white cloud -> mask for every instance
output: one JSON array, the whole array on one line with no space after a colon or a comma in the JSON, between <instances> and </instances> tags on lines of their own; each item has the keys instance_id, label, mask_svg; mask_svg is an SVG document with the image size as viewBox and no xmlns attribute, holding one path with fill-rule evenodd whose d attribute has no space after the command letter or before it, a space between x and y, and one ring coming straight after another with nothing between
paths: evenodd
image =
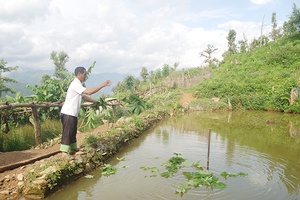
<instances>
[{"instance_id":1,"label":"white cloud","mask_svg":"<svg viewBox=\"0 0 300 200\"><path fill-rule=\"evenodd\" d=\"M107 72L114 72L138 75L143 65L151 70L167 64L172 65L176 62L180 63L179 68L196 67L203 63L198 54L210 44L219 49L216 56L220 59L222 54L227 48L227 42L226 37L229 29L234 28L238 34L245 32L250 37L259 35L260 27L260 22L245 21L239 18L246 14L239 12L233 12L229 4L219 7L201 8L206 5L193 0L167 0L163 1L157 0L148 1L132 0L120 0L116 1L106 0L7 0L0 0L1 5L0 10L0 56L11 65L17 64L20 68L43 69L52 69L53 65L49 55L53 51L65 51L70 57L67 67L72 71L77 65L89 66L93 61L97 62L94 73Z\"/></svg>"},{"instance_id":2,"label":"white cloud","mask_svg":"<svg viewBox=\"0 0 300 200\"><path fill-rule=\"evenodd\" d=\"M47 13L48 13L48 8L50 1L46 0L20 0L16 1L12 0L0 0L0 5L1 3L0 10L0 16L2 20L11 21L17 21L22 22L31 21L37 18L42 17Z\"/></svg>"},{"instance_id":3,"label":"white cloud","mask_svg":"<svg viewBox=\"0 0 300 200\"><path fill-rule=\"evenodd\" d=\"M251 3L258 5L264 5L272 2L272 0L251 0Z\"/></svg>"}]
</instances>

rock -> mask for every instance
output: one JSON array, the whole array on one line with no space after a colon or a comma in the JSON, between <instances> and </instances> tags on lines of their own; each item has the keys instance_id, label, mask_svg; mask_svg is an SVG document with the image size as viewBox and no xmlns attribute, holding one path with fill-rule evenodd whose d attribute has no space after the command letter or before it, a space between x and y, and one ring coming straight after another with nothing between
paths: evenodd
<instances>
[{"instance_id":1,"label":"rock","mask_svg":"<svg viewBox=\"0 0 300 200\"><path fill-rule=\"evenodd\" d=\"M24 185L24 182L22 180L20 183L19 181L17 185L20 187Z\"/></svg>"},{"instance_id":2,"label":"rock","mask_svg":"<svg viewBox=\"0 0 300 200\"><path fill-rule=\"evenodd\" d=\"M37 180L33 181L33 184L37 185L41 187L49 185L48 184L48 182L42 178L38 178Z\"/></svg>"},{"instance_id":3,"label":"rock","mask_svg":"<svg viewBox=\"0 0 300 200\"><path fill-rule=\"evenodd\" d=\"M74 173L74 174L78 174L77 175L83 172L83 169L81 168L79 168L75 170Z\"/></svg>"},{"instance_id":4,"label":"rock","mask_svg":"<svg viewBox=\"0 0 300 200\"><path fill-rule=\"evenodd\" d=\"M87 163L85 167L85 172L89 172L95 169L95 165L91 163Z\"/></svg>"},{"instance_id":5,"label":"rock","mask_svg":"<svg viewBox=\"0 0 300 200\"><path fill-rule=\"evenodd\" d=\"M128 122L132 120L132 117L129 117L125 118L127 117L122 117L118 119L116 123L118 125L123 123Z\"/></svg>"},{"instance_id":6,"label":"rock","mask_svg":"<svg viewBox=\"0 0 300 200\"><path fill-rule=\"evenodd\" d=\"M58 171L56 170L58 169L54 166L51 166L49 167L43 171L39 173L42 175L45 175L50 173Z\"/></svg>"},{"instance_id":7,"label":"rock","mask_svg":"<svg viewBox=\"0 0 300 200\"><path fill-rule=\"evenodd\" d=\"M4 191L0 191L0 194L3 195L9 195L10 194L9 190L2 190Z\"/></svg>"},{"instance_id":8,"label":"rock","mask_svg":"<svg viewBox=\"0 0 300 200\"><path fill-rule=\"evenodd\" d=\"M19 181L23 181L24 179L24 175L22 174L18 174L17 179Z\"/></svg>"},{"instance_id":9,"label":"rock","mask_svg":"<svg viewBox=\"0 0 300 200\"><path fill-rule=\"evenodd\" d=\"M215 102L219 102L220 100L220 98L218 97L214 97L211 99Z\"/></svg>"}]
</instances>

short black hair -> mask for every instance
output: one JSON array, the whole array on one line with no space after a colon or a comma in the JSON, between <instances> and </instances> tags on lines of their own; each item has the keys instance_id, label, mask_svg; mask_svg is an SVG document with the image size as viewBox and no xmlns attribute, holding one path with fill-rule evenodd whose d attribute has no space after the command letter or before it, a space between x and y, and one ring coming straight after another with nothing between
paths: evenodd
<instances>
[{"instance_id":1,"label":"short black hair","mask_svg":"<svg viewBox=\"0 0 300 200\"><path fill-rule=\"evenodd\" d=\"M81 74L82 73L83 73L87 70L83 67L81 66L77 67L76 68L74 72L76 77L80 71Z\"/></svg>"}]
</instances>

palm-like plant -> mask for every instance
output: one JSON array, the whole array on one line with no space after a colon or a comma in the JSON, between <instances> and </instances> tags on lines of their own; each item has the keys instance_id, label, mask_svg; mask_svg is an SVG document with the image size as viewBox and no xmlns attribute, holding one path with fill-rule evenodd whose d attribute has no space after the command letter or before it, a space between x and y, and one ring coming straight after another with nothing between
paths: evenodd
<instances>
[{"instance_id":1,"label":"palm-like plant","mask_svg":"<svg viewBox=\"0 0 300 200\"><path fill-rule=\"evenodd\" d=\"M137 96L136 94L132 93L127 97L123 98L122 101L124 101L126 103L126 107L130 113L138 115L144 111L147 107L147 105L145 101Z\"/></svg>"}]
</instances>

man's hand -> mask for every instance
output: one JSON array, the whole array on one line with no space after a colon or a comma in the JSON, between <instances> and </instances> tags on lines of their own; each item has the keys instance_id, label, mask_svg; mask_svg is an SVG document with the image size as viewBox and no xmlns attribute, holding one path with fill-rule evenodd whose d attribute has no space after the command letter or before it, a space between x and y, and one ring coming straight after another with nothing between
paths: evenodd
<instances>
[{"instance_id":1,"label":"man's hand","mask_svg":"<svg viewBox=\"0 0 300 200\"><path fill-rule=\"evenodd\" d=\"M111 85L111 81L109 80L108 80L104 82L104 86L110 86Z\"/></svg>"}]
</instances>

